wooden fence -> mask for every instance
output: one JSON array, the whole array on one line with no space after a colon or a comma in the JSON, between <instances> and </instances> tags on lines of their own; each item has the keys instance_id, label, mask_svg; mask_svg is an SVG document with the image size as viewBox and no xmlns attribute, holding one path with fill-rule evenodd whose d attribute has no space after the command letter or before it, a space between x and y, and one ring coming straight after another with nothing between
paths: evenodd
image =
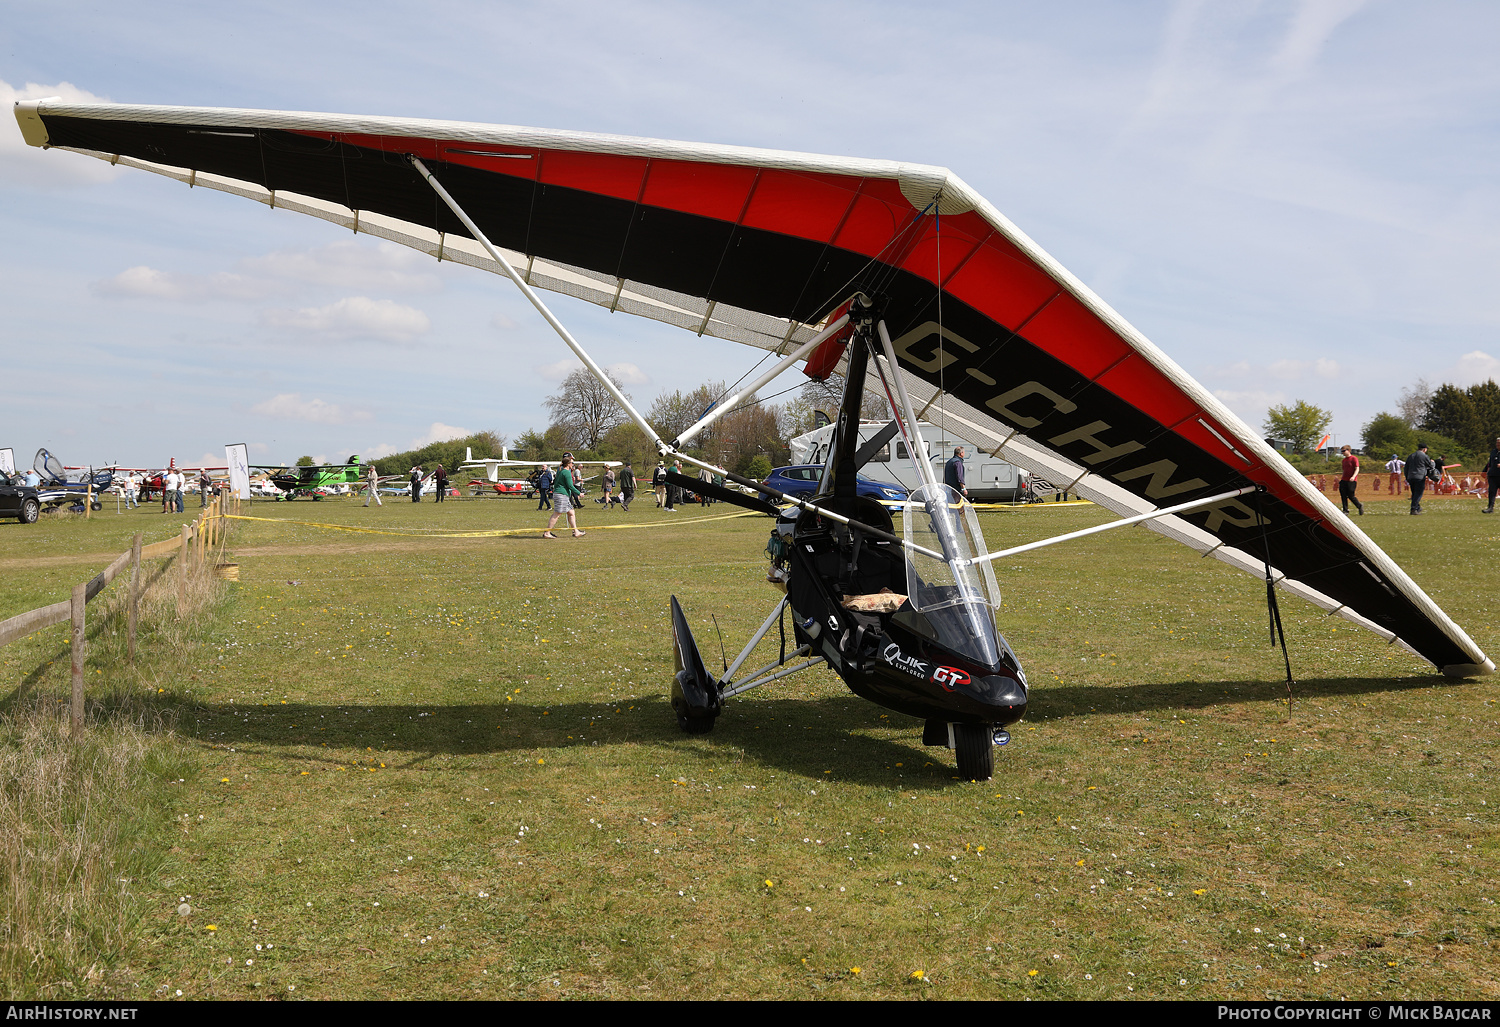
<instances>
[{"instance_id":1,"label":"wooden fence","mask_svg":"<svg viewBox=\"0 0 1500 1027\"><path fill-rule=\"evenodd\" d=\"M70 600L31 610L0 622L0 646L71 619L71 687L70 734L75 740L81 736L84 716L83 687L85 653L85 613L87 605L129 566L130 591L127 606L127 660L134 664L139 603L142 594L140 566L142 560L169 558L175 562L179 618L184 612L189 574L201 573L227 534L227 518L239 512L240 500L231 496L216 496L191 524L183 524L179 535L143 546L141 532L136 534L131 547L90 580L73 586Z\"/></svg>"}]
</instances>

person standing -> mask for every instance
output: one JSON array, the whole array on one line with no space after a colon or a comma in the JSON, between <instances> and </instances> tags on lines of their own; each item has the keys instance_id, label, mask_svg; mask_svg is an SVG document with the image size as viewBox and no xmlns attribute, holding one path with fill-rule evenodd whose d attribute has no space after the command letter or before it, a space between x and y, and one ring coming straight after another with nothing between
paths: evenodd
<instances>
[{"instance_id":1,"label":"person standing","mask_svg":"<svg viewBox=\"0 0 1500 1027\"><path fill-rule=\"evenodd\" d=\"M962 498L967 499L968 495L966 484L966 467L964 462L966 454L962 446L954 448L953 457L945 464L944 475L944 483L958 493Z\"/></svg>"},{"instance_id":2,"label":"person standing","mask_svg":"<svg viewBox=\"0 0 1500 1027\"><path fill-rule=\"evenodd\" d=\"M419 503L422 485L422 468L419 466L413 466L410 471L410 486L412 502Z\"/></svg>"},{"instance_id":3,"label":"person standing","mask_svg":"<svg viewBox=\"0 0 1500 1027\"><path fill-rule=\"evenodd\" d=\"M1342 457L1339 490L1343 511L1346 515L1349 511L1349 504L1353 502L1360 516L1365 512L1362 503L1356 498L1357 480L1359 472L1359 459L1354 456L1350 445L1343 445L1341 449Z\"/></svg>"},{"instance_id":4,"label":"person standing","mask_svg":"<svg viewBox=\"0 0 1500 1027\"><path fill-rule=\"evenodd\" d=\"M1398 455L1393 453L1391 460L1387 462L1385 466L1390 475L1389 487L1393 495L1399 495L1402 490L1403 471L1405 464Z\"/></svg>"},{"instance_id":5,"label":"person standing","mask_svg":"<svg viewBox=\"0 0 1500 1027\"><path fill-rule=\"evenodd\" d=\"M574 480L573 461L571 455L565 455L562 460L562 464L557 473L552 501L553 511L542 537L549 539L556 539L553 529L559 518L565 515L568 523L573 530L573 537L583 537L586 533L578 528L576 516L576 506L581 494Z\"/></svg>"},{"instance_id":6,"label":"person standing","mask_svg":"<svg viewBox=\"0 0 1500 1027\"><path fill-rule=\"evenodd\" d=\"M700 468L697 477L700 482L712 483L712 476L707 468ZM708 505L710 500L709 496L703 491L697 492L700 507L704 507Z\"/></svg>"},{"instance_id":7,"label":"person standing","mask_svg":"<svg viewBox=\"0 0 1500 1027\"><path fill-rule=\"evenodd\" d=\"M363 506L368 507L373 499L377 507L383 507L378 491L379 477L376 465L372 463L366 467L367 497Z\"/></svg>"},{"instance_id":8,"label":"person standing","mask_svg":"<svg viewBox=\"0 0 1500 1027\"><path fill-rule=\"evenodd\" d=\"M606 467L603 472L602 479L602 486L603 494L600 501L608 512L614 501L614 491L616 480L614 469Z\"/></svg>"},{"instance_id":9,"label":"person standing","mask_svg":"<svg viewBox=\"0 0 1500 1027\"><path fill-rule=\"evenodd\" d=\"M135 472L129 472L126 477L124 485L126 504L127 509L139 507L138 496L141 477Z\"/></svg>"},{"instance_id":10,"label":"person standing","mask_svg":"<svg viewBox=\"0 0 1500 1027\"><path fill-rule=\"evenodd\" d=\"M200 494L200 507L206 507L207 503L207 498L213 487L213 482L206 469L200 469L200 477L198 482Z\"/></svg>"},{"instance_id":11,"label":"person standing","mask_svg":"<svg viewBox=\"0 0 1500 1027\"><path fill-rule=\"evenodd\" d=\"M664 464L659 460L653 473L652 482L656 507L660 509L666 507L666 470Z\"/></svg>"},{"instance_id":12,"label":"person standing","mask_svg":"<svg viewBox=\"0 0 1500 1027\"><path fill-rule=\"evenodd\" d=\"M1424 443L1406 459L1404 471L1407 483L1411 491L1410 514L1415 515L1423 513L1421 506L1421 500L1429 480L1437 482L1439 475L1438 467L1427 452L1428 446Z\"/></svg>"},{"instance_id":13,"label":"person standing","mask_svg":"<svg viewBox=\"0 0 1500 1027\"><path fill-rule=\"evenodd\" d=\"M539 500L538 511L545 509L552 509L552 497L554 486L554 474L546 465L542 465L537 468L534 477L535 486Z\"/></svg>"},{"instance_id":14,"label":"person standing","mask_svg":"<svg viewBox=\"0 0 1500 1027\"><path fill-rule=\"evenodd\" d=\"M440 462L436 468L434 474L436 489L436 502L445 502L448 484L448 480L446 471Z\"/></svg>"},{"instance_id":15,"label":"person standing","mask_svg":"<svg viewBox=\"0 0 1500 1027\"><path fill-rule=\"evenodd\" d=\"M1500 438L1497 438L1493 444L1488 456L1486 467L1488 503L1482 512L1487 514L1494 513L1495 500L1497 489L1500 489Z\"/></svg>"},{"instance_id":16,"label":"person standing","mask_svg":"<svg viewBox=\"0 0 1500 1027\"><path fill-rule=\"evenodd\" d=\"M630 503L634 498L636 487L636 483L631 461L627 458L620 472L619 480L621 495L621 503L623 511L628 512Z\"/></svg>"},{"instance_id":17,"label":"person standing","mask_svg":"<svg viewBox=\"0 0 1500 1027\"><path fill-rule=\"evenodd\" d=\"M681 490L678 485L666 482L666 501L664 509L670 512L676 512L676 504L681 495ZM671 473L680 477L682 473L681 461L677 459L674 463Z\"/></svg>"}]
</instances>

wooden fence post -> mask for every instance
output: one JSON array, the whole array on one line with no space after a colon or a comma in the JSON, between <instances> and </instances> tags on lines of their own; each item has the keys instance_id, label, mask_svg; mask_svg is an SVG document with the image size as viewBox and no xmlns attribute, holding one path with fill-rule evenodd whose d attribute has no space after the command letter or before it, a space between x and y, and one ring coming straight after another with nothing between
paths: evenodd
<instances>
[{"instance_id":1,"label":"wooden fence post","mask_svg":"<svg viewBox=\"0 0 1500 1027\"><path fill-rule=\"evenodd\" d=\"M138 611L138 583L142 544L142 533L137 532L134 537L131 553L131 572L128 602L128 662L133 666L135 657Z\"/></svg>"},{"instance_id":2,"label":"wooden fence post","mask_svg":"<svg viewBox=\"0 0 1500 1027\"><path fill-rule=\"evenodd\" d=\"M178 558L178 612L179 618L183 616L185 604L185 595L187 576L187 565L189 534L189 525L183 524L181 530Z\"/></svg>"},{"instance_id":3,"label":"wooden fence post","mask_svg":"<svg viewBox=\"0 0 1500 1027\"><path fill-rule=\"evenodd\" d=\"M73 586L71 601L71 689L70 738L74 741L80 741L82 736L84 715L83 684L85 653L85 637L86 583Z\"/></svg>"}]
</instances>

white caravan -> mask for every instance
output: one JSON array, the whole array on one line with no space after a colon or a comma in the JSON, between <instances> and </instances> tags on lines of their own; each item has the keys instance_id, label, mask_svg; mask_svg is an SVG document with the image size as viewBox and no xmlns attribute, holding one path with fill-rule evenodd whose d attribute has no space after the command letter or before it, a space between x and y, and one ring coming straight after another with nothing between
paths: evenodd
<instances>
[{"instance_id":1,"label":"white caravan","mask_svg":"<svg viewBox=\"0 0 1500 1027\"><path fill-rule=\"evenodd\" d=\"M986 454L977 446L967 440L947 434L933 424L921 423L921 434L928 447L936 479L942 482L944 466L956 447L964 447L966 478L971 500L978 502L1009 502L1021 500L1030 480L1029 473L998 458ZM913 490L922 484L916 477L916 471L908 457L906 443L898 438L891 438L859 470L869 478L894 482ZM794 438L789 442L790 458L794 464L822 464L828 457L827 447L835 426L829 424ZM887 429L888 421L861 421L858 441L861 447Z\"/></svg>"}]
</instances>

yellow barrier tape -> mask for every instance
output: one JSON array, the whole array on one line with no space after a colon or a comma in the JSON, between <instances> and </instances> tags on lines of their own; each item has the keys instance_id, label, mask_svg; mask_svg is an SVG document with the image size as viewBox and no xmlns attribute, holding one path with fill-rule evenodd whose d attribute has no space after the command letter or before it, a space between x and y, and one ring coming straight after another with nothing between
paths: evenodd
<instances>
[{"instance_id":1,"label":"yellow barrier tape","mask_svg":"<svg viewBox=\"0 0 1500 1027\"><path fill-rule=\"evenodd\" d=\"M245 515L223 515L229 519L303 525L330 530L413 538L478 538L539 535L541 530L537 528L487 530L466 532L435 533L419 531L401 531L358 527L290 519L258 517ZM660 522L592 525L585 531L637 529L671 526L678 526L752 516L765 516L752 511L738 513Z\"/></svg>"}]
</instances>

